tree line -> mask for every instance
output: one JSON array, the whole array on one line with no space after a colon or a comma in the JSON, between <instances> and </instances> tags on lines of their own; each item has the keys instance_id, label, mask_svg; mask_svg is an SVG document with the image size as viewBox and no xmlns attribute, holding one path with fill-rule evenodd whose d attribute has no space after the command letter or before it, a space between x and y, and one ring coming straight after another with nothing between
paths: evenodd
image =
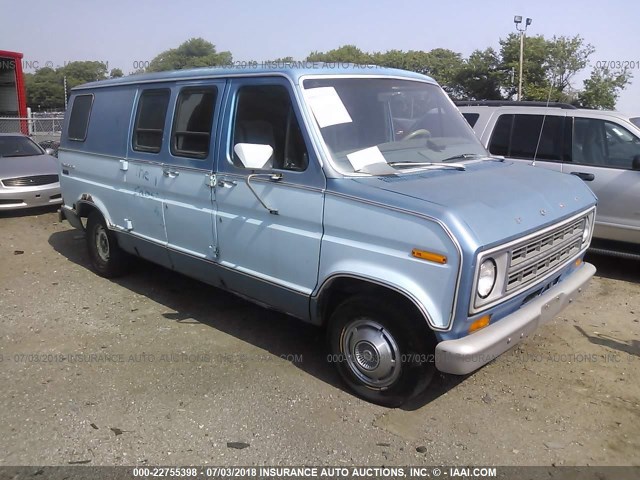
<instances>
[{"instance_id":1,"label":"tree line","mask_svg":"<svg viewBox=\"0 0 640 480\"><path fill-rule=\"evenodd\" d=\"M436 48L429 51L415 50L390 50L383 52L366 52L353 45L346 45L325 52L313 51L305 58L306 62L333 62L380 66L408 70L428 75L437 80L452 98L460 100L507 100L515 98L518 88L520 37L514 33L499 40L499 50L493 48L477 49L465 58L459 53L445 48ZM620 94L631 82L632 76L628 68L613 70L605 66L593 67L589 77L578 86L574 78L587 68L596 50L579 35L573 37L559 36L548 39L540 35L525 38L523 72L523 100L556 101L569 103L586 108L613 109ZM109 70L104 62L70 62L58 69L46 68L25 75L28 105L42 110L64 108L64 76L67 80L67 90L85 82L124 76L120 69ZM160 53L148 63L148 67L131 73L153 72L200 67L230 65L234 60L230 51L218 52L213 44L201 38L193 38L172 49ZM283 57L265 62L283 63L296 61L291 57Z\"/></svg>"}]
</instances>

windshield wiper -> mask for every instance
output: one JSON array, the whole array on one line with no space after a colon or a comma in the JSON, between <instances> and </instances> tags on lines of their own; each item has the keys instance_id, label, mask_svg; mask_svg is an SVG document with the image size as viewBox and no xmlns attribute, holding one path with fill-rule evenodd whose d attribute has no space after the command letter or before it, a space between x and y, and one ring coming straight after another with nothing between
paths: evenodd
<instances>
[{"instance_id":1,"label":"windshield wiper","mask_svg":"<svg viewBox=\"0 0 640 480\"><path fill-rule=\"evenodd\" d=\"M453 160L461 160L459 159L465 160L473 158L481 157L481 155L473 153L469 153L465 154L455 155L442 160L442 162L449 162Z\"/></svg>"},{"instance_id":2,"label":"windshield wiper","mask_svg":"<svg viewBox=\"0 0 640 480\"><path fill-rule=\"evenodd\" d=\"M392 162L387 164L396 167L415 167L429 169L454 169L463 171L467 169L463 164L457 163L449 163L445 164L438 162Z\"/></svg>"}]
</instances>

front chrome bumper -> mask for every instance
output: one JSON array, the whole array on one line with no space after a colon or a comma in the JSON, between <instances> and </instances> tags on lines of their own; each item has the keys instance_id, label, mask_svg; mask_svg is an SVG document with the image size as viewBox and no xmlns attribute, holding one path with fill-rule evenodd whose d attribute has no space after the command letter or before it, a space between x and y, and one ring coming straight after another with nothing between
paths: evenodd
<instances>
[{"instance_id":1,"label":"front chrome bumper","mask_svg":"<svg viewBox=\"0 0 640 480\"><path fill-rule=\"evenodd\" d=\"M459 339L440 342L436 347L435 354L436 368L442 372L461 375L471 373L494 359L517 344L530 335L541 325L549 321L570 304L584 289L596 270L593 265L585 263L570 276L550 289L539 297L531 301L513 313L495 323L479 331Z\"/></svg>"}]
</instances>

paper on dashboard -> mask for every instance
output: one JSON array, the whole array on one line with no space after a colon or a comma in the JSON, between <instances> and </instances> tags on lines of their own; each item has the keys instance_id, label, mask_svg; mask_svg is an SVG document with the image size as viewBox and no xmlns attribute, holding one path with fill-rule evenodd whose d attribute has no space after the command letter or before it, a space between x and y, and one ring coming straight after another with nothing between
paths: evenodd
<instances>
[{"instance_id":1,"label":"paper on dashboard","mask_svg":"<svg viewBox=\"0 0 640 480\"><path fill-rule=\"evenodd\" d=\"M365 167L376 164L382 164L387 165L386 160L377 146L374 146L348 154L347 158L355 171L362 171Z\"/></svg>"}]
</instances>

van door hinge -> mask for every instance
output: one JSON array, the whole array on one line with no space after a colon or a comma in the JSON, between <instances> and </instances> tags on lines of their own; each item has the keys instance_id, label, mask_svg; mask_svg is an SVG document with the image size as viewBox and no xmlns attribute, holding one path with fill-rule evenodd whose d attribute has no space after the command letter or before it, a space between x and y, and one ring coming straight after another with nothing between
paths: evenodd
<instances>
[{"instance_id":1,"label":"van door hinge","mask_svg":"<svg viewBox=\"0 0 640 480\"><path fill-rule=\"evenodd\" d=\"M216 184L216 174L206 174L205 179L205 184L210 187L213 188L215 188Z\"/></svg>"}]
</instances>

